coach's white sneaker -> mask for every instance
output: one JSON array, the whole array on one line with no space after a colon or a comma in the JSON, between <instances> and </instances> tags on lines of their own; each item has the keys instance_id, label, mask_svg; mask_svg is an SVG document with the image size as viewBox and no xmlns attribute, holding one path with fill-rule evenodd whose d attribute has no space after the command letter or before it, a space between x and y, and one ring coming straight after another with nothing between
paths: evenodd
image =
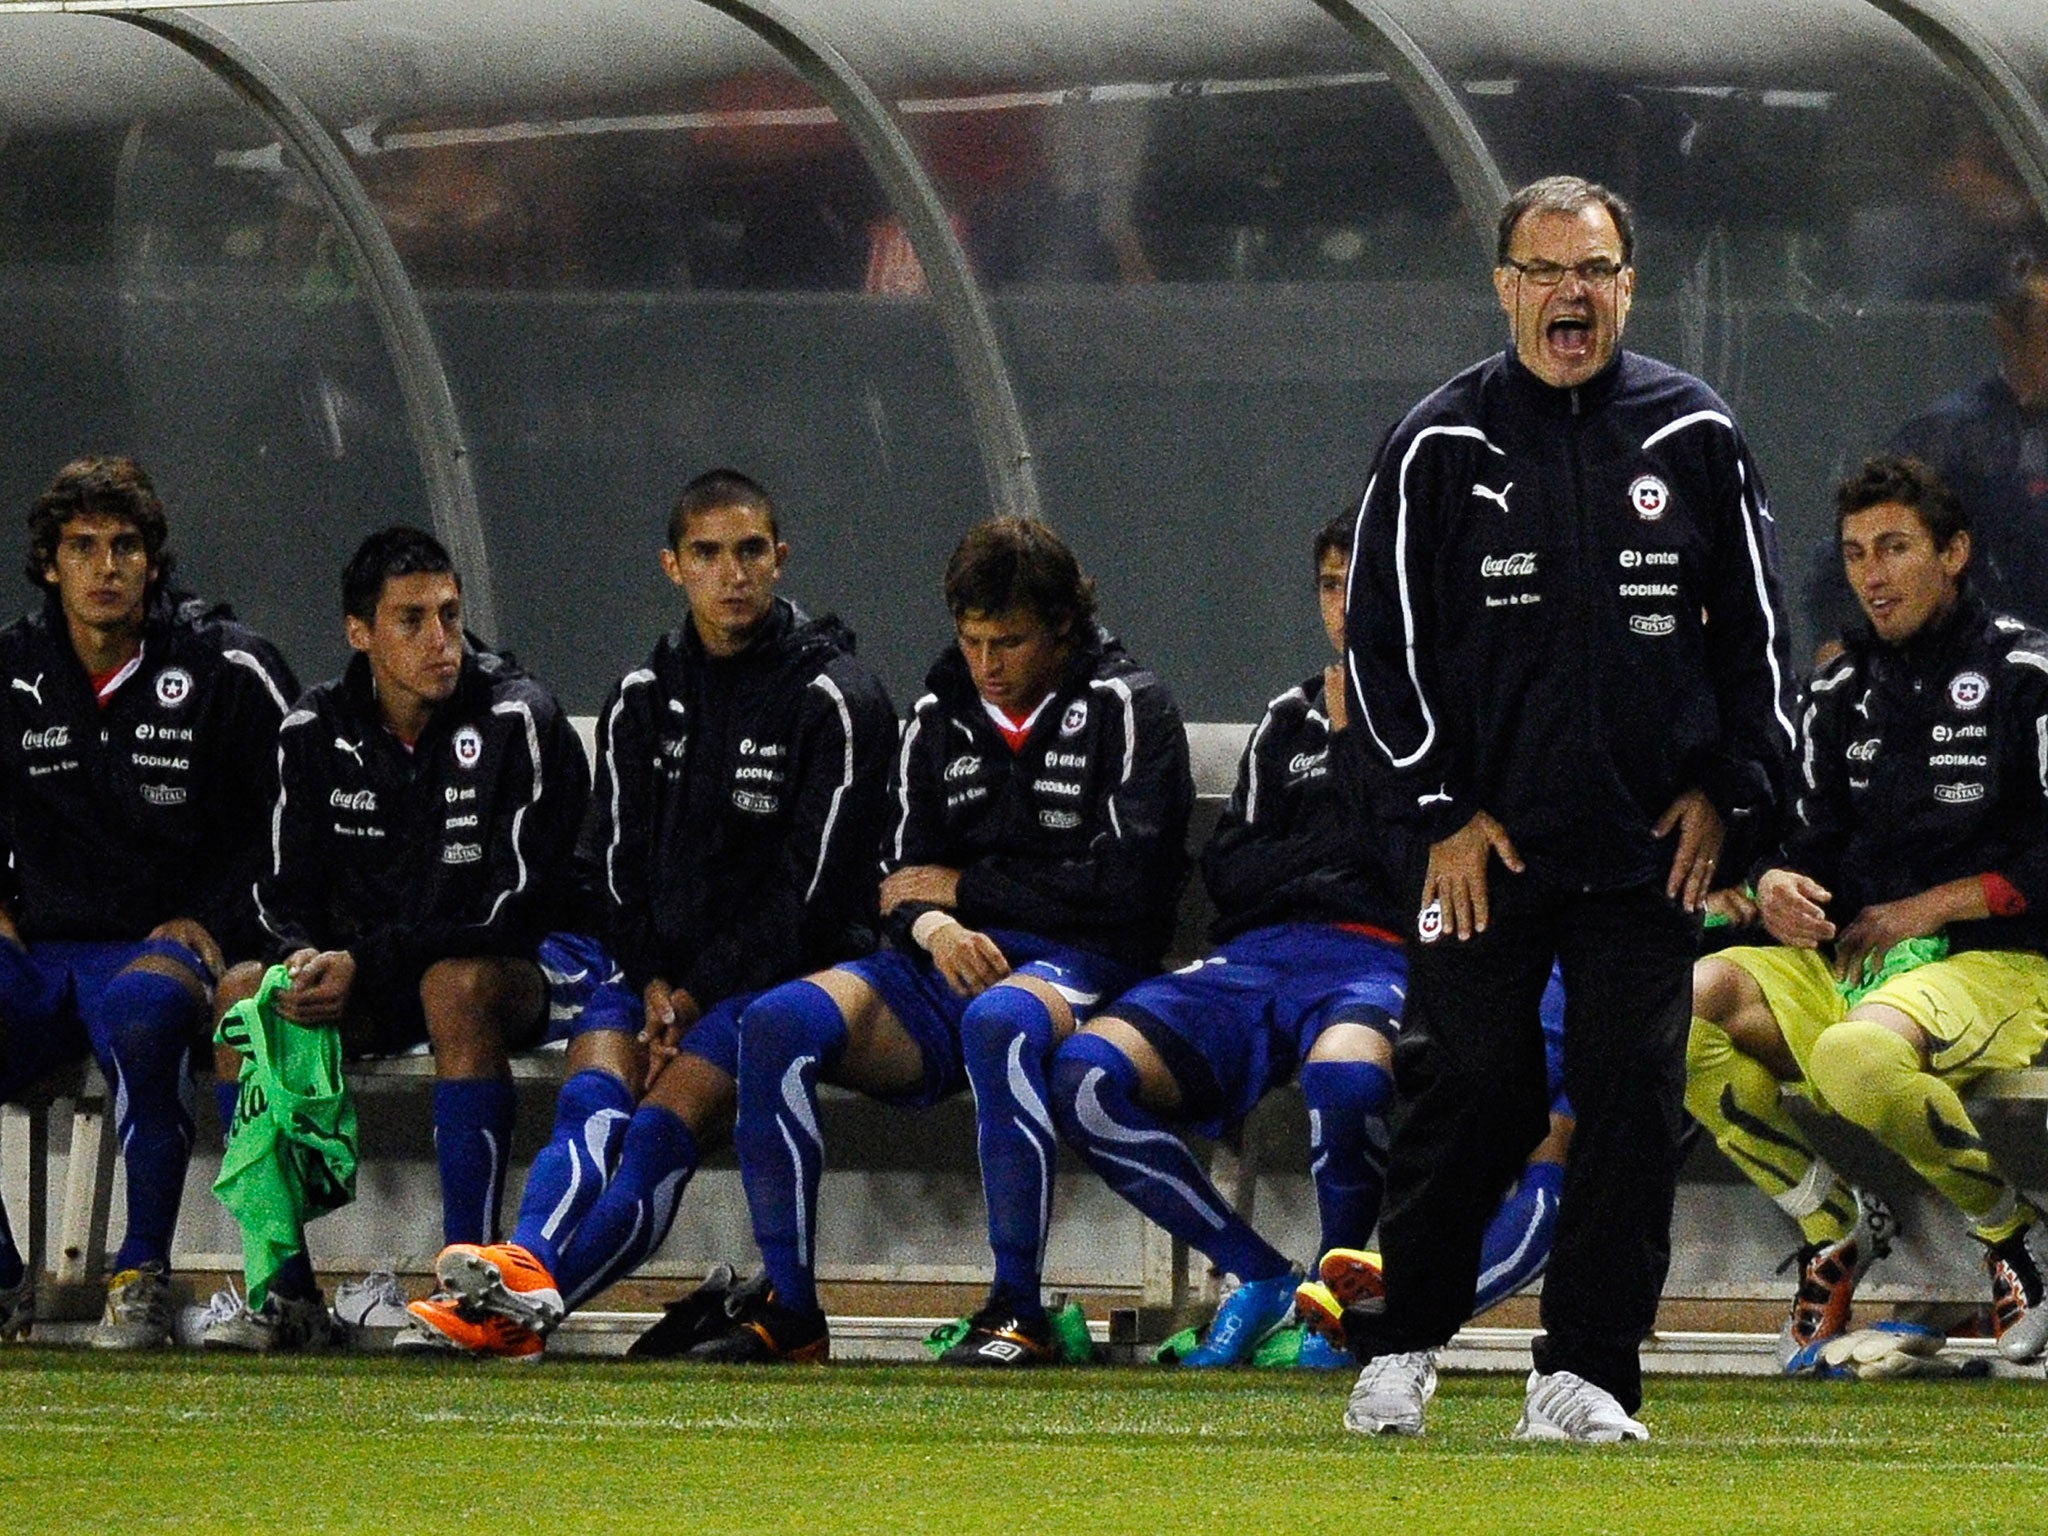
<instances>
[{"instance_id":1,"label":"coach's white sneaker","mask_svg":"<svg viewBox=\"0 0 2048 1536\"><path fill-rule=\"evenodd\" d=\"M1351 1393L1344 1416L1345 1428L1357 1433L1418 1436L1424 1432L1424 1411L1437 1387L1434 1351L1415 1351L1378 1356L1364 1366Z\"/></svg>"},{"instance_id":2,"label":"coach's white sneaker","mask_svg":"<svg viewBox=\"0 0 2048 1536\"><path fill-rule=\"evenodd\" d=\"M1648 1427L1627 1415L1611 1393L1570 1371L1547 1373L1532 1371L1527 1383L1524 1411L1512 1437L1524 1440L1555 1440L1588 1443L1611 1443L1649 1440Z\"/></svg>"}]
</instances>

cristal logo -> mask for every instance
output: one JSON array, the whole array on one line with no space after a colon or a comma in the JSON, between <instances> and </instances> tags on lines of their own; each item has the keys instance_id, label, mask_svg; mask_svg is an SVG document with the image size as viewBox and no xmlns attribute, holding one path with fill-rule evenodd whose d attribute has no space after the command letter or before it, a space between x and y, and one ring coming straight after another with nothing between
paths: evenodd
<instances>
[{"instance_id":1,"label":"cristal logo","mask_svg":"<svg viewBox=\"0 0 2048 1536\"><path fill-rule=\"evenodd\" d=\"M1502 578L1532 576L1537 572L1537 555L1533 552L1518 552L1502 557L1489 556L1482 559L1481 573L1483 578Z\"/></svg>"},{"instance_id":2,"label":"cristal logo","mask_svg":"<svg viewBox=\"0 0 2048 1536\"><path fill-rule=\"evenodd\" d=\"M68 725L58 725L41 730L25 731L22 740L22 749L28 751L61 749L69 746L70 740Z\"/></svg>"}]
</instances>

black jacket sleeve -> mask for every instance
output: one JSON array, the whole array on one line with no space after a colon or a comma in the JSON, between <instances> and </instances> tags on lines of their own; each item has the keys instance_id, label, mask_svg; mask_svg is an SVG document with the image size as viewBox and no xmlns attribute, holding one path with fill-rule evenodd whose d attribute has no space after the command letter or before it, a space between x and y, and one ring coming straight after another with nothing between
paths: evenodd
<instances>
[{"instance_id":1,"label":"black jacket sleeve","mask_svg":"<svg viewBox=\"0 0 2048 1536\"><path fill-rule=\"evenodd\" d=\"M660 691L655 671L644 667L625 676L606 700L596 722L597 776L590 818L589 841L609 916L607 936L615 959L636 996L661 970L652 906L651 844L655 807L655 723Z\"/></svg>"},{"instance_id":2,"label":"black jacket sleeve","mask_svg":"<svg viewBox=\"0 0 2048 1536\"><path fill-rule=\"evenodd\" d=\"M1295 802L1283 792L1286 761L1296 747L1309 705L1300 688L1271 701L1242 754L1235 788L1202 855L1202 878L1217 908L1224 916L1247 909L1273 892L1329 866L1332 855L1328 837L1312 824L1298 824Z\"/></svg>"},{"instance_id":3,"label":"black jacket sleeve","mask_svg":"<svg viewBox=\"0 0 2048 1536\"><path fill-rule=\"evenodd\" d=\"M278 787L271 806L269 860L253 891L257 913L267 938L267 959L276 961L301 948L321 948L330 939L327 894L324 818L331 782L321 718L312 709L298 708L284 716L274 746L274 774Z\"/></svg>"},{"instance_id":4,"label":"black jacket sleeve","mask_svg":"<svg viewBox=\"0 0 2048 1536\"><path fill-rule=\"evenodd\" d=\"M1854 819L1845 754L1845 719L1865 688L1856 658L1846 655L1838 658L1812 682L1800 723L1799 755L1792 778L1796 793L1784 839L1782 866L1810 877L1833 892L1839 885L1843 855L1849 844Z\"/></svg>"},{"instance_id":5,"label":"black jacket sleeve","mask_svg":"<svg viewBox=\"0 0 2048 1536\"><path fill-rule=\"evenodd\" d=\"M893 710L879 685L849 670L827 669L807 684L800 712L790 790L790 815L775 868L754 887L748 899L720 915L678 982L701 1004L785 981L805 968L807 914L872 910L877 879L876 861L891 754L897 740Z\"/></svg>"},{"instance_id":6,"label":"black jacket sleeve","mask_svg":"<svg viewBox=\"0 0 2048 1536\"><path fill-rule=\"evenodd\" d=\"M926 694L915 703L897 746L895 771L890 790L880 869L885 874L910 865L946 864L950 858L944 817L945 711L936 695ZM884 931L898 948L915 952L910 930L918 917L936 908L926 903L910 902L899 905L884 919Z\"/></svg>"},{"instance_id":7,"label":"black jacket sleeve","mask_svg":"<svg viewBox=\"0 0 2048 1536\"><path fill-rule=\"evenodd\" d=\"M207 832L209 863L190 889L190 915L209 931L230 962L255 954L264 944L254 916L253 887L270 860L272 819L278 784L278 730L298 687L287 665L273 648L252 634L234 633L223 646L219 698L211 728L215 749L206 792L213 801Z\"/></svg>"},{"instance_id":8,"label":"black jacket sleeve","mask_svg":"<svg viewBox=\"0 0 2048 1536\"><path fill-rule=\"evenodd\" d=\"M1387 812L1433 842L1457 830L1482 808L1472 797L1469 745L1454 738L1437 674L1437 611L1433 562L1440 536L1450 437L1422 438L1412 420L1389 436L1381 450L1363 502L1354 543L1346 610L1347 674L1354 719L1389 765Z\"/></svg>"}]
</instances>

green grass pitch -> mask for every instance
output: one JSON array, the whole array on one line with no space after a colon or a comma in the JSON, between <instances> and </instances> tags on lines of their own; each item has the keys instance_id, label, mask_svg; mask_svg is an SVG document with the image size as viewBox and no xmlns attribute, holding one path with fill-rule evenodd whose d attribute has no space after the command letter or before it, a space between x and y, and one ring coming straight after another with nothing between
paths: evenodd
<instances>
[{"instance_id":1,"label":"green grass pitch","mask_svg":"<svg viewBox=\"0 0 2048 1536\"><path fill-rule=\"evenodd\" d=\"M1237 1372L1200 1376L1139 1368L995 1376L915 1366L736 1370L576 1361L527 1366L363 1357L230 1361L192 1354L130 1360L16 1347L0 1351L6 1446L0 1525L5 1532L461 1533L465 1536L766 1532L1178 1532L1416 1536L1437 1532L1613 1533L1888 1532L2048 1532L2048 1394L2034 1381L1832 1384L1750 1379L1652 1379L1648 1446L1526 1446L1506 1438L1519 1409L1520 1381L1503 1377L1447 1376L1421 1441L1362 1440L1339 1426L1349 1378Z\"/></svg>"}]
</instances>

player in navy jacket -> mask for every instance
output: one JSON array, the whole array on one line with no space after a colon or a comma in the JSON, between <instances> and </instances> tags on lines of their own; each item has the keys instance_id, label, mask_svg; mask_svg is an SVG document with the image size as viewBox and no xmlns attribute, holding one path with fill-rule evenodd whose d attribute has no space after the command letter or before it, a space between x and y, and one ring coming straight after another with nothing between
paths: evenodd
<instances>
[{"instance_id":1,"label":"player in navy jacket","mask_svg":"<svg viewBox=\"0 0 2048 1536\"><path fill-rule=\"evenodd\" d=\"M822 1156L814 1098L820 1077L901 1103L927 1104L972 1082L997 1275L988 1303L946 1359L979 1364L1025 1364L1050 1358L1054 1345L1039 1289L1057 1143L1045 1100L1045 1065L1059 1037L1157 963L1169 935L1192 797L1185 733L1170 695L1094 622L1093 589L1065 544L1037 520L998 516L974 528L953 554L944 584L958 639L934 665L902 739L880 899L893 948L770 992L742 1016L737 1147L770 1288L724 1337L703 1346L704 1359L821 1359L830 1345L814 1287L816 1196Z\"/></svg>"},{"instance_id":2,"label":"player in navy jacket","mask_svg":"<svg viewBox=\"0 0 2048 1536\"><path fill-rule=\"evenodd\" d=\"M170 593L165 512L147 474L129 458L89 457L65 466L31 511L28 578L45 595L41 609L0 633L0 848L0 1100L90 1049L111 1084L127 1178L128 1221L96 1346L146 1348L169 1342L169 1255L193 1132L183 1078L225 960L251 955L259 944L247 887L265 849L275 731L296 683L275 649L220 610ZM32 1316L33 1287L0 1215L0 1337L26 1329Z\"/></svg>"}]
</instances>

